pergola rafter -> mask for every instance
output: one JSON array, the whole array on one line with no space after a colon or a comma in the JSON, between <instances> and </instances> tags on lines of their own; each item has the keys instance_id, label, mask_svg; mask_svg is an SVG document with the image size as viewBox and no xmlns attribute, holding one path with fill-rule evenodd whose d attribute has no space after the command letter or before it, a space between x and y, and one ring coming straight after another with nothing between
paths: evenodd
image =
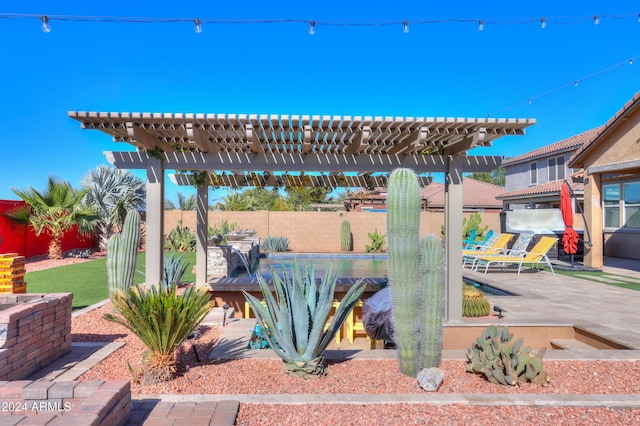
<instances>
[{"instance_id":1,"label":"pergola rafter","mask_svg":"<svg viewBox=\"0 0 640 426\"><path fill-rule=\"evenodd\" d=\"M445 172L445 235L447 298L446 318L450 322L460 322L462 317L461 305L462 261L460 246L462 238L462 177L464 172L488 172L498 167L503 159L499 156L468 156L467 151L480 146L489 146L499 137L523 135L526 127L536 124L532 119L460 118L246 114L198 114L69 112L69 116L81 122L82 128L99 130L111 136L115 142L125 142L135 147L136 151L105 152L108 161L119 168L147 170L147 232L146 279L151 283L160 282L162 275L164 180L165 170L172 169L178 172L172 179L181 184L194 184L193 176L184 171L206 173L204 184L198 185L196 269L196 285L207 285L206 265L208 186L275 185L286 176L284 185L298 186L307 185L331 187L346 186L360 187L385 186L387 174L399 167L411 168L418 174ZM223 176L220 171L231 171Z\"/></svg>"},{"instance_id":2,"label":"pergola rafter","mask_svg":"<svg viewBox=\"0 0 640 426\"><path fill-rule=\"evenodd\" d=\"M345 175L341 173L335 174L312 175L306 174L293 175L288 173L278 174L272 171L264 171L260 173L228 173L224 172L218 173L206 173L204 181L207 185L215 188L224 187L236 188L245 187L282 187L286 188L297 187L346 188L363 188L372 189L380 187L386 187L389 175L374 175L366 173L355 176L351 175ZM187 186L196 186L196 180L193 173L178 173L169 175L171 179L176 185ZM418 176L419 186L427 186L433 181L431 176Z\"/></svg>"}]
</instances>

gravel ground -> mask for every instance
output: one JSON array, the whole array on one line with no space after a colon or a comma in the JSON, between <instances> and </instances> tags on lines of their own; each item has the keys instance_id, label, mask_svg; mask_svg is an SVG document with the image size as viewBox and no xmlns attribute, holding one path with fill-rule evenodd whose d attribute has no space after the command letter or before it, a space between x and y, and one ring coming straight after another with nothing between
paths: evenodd
<instances>
[{"instance_id":1,"label":"gravel ground","mask_svg":"<svg viewBox=\"0 0 640 426\"><path fill-rule=\"evenodd\" d=\"M286 375L280 360L241 360L209 361L207 357L221 335L221 326L201 327L201 336L197 339L183 344L178 353L179 377L168 383L144 386L132 382L132 392L136 394L425 394L415 380L401 374L395 360L351 360L330 363L326 376L304 380ZM594 424L640 424L640 410L563 407L559 408L537 407L476 407L456 405L439 406L422 404L331 405L315 404L306 406L294 405L242 404L237 421L239 425L307 424L425 424L484 424L492 419L500 424L559 424L575 425ZM516 388L491 384L481 376L465 372L464 361L444 360L440 366L445 372L445 381L437 394L459 393L477 394L637 394L640 399L640 361L545 361L545 368L552 376L552 383L546 388L527 383ZM131 379L128 363L135 369L140 369L144 346L123 327L103 319L102 314L111 311L111 304L106 305L75 318L72 325L73 341L124 341L126 345L88 371L81 379Z\"/></svg>"}]
</instances>

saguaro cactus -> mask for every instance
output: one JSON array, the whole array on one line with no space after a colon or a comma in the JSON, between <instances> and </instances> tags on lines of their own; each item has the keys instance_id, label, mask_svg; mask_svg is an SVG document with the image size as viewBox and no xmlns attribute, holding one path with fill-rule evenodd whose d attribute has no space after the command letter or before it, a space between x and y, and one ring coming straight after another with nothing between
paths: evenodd
<instances>
[{"instance_id":1,"label":"saguaro cactus","mask_svg":"<svg viewBox=\"0 0 640 426\"><path fill-rule=\"evenodd\" d=\"M346 220L341 223L341 247L342 251L351 251L352 243L350 227L350 222Z\"/></svg>"},{"instance_id":2,"label":"saguaro cactus","mask_svg":"<svg viewBox=\"0 0 640 426\"><path fill-rule=\"evenodd\" d=\"M418 310L422 315L422 322L418 329L419 357L418 368L426 368L437 367L440 363L442 343L444 303L444 252L440 239L430 233L421 240L420 264L421 282L419 289Z\"/></svg>"},{"instance_id":3,"label":"saguaro cactus","mask_svg":"<svg viewBox=\"0 0 640 426\"><path fill-rule=\"evenodd\" d=\"M416 320L421 316L418 311L419 232L420 199L418 182L415 174L410 169L396 169L391 174L388 185L387 208L387 231L389 260L388 273L392 302L395 339L398 350L400 369L403 373L415 377L417 373L418 351L418 339L416 335Z\"/></svg>"},{"instance_id":4,"label":"saguaro cactus","mask_svg":"<svg viewBox=\"0 0 640 426\"><path fill-rule=\"evenodd\" d=\"M140 215L135 211L129 211L126 216L121 234L114 234L109 238L106 264L108 281L108 288L110 294L119 289L125 292L133 285L136 270L137 256L137 252L140 241Z\"/></svg>"}]
</instances>

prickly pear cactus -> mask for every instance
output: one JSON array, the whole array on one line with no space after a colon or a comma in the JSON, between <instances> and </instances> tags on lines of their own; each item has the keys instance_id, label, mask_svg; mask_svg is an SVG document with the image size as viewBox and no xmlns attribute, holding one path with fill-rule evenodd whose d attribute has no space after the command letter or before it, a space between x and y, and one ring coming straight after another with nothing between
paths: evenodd
<instances>
[{"instance_id":1,"label":"prickly pear cactus","mask_svg":"<svg viewBox=\"0 0 640 426\"><path fill-rule=\"evenodd\" d=\"M106 263L109 293L111 294L117 289L121 290L126 293L133 284L136 270L137 257L138 247L140 243L140 216L138 212L134 211L129 211L126 216L121 234L114 234L110 237L108 242Z\"/></svg>"},{"instance_id":2,"label":"prickly pear cactus","mask_svg":"<svg viewBox=\"0 0 640 426\"><path fill-rule=\"evenodd\" d=\"M528 346L522 347L523 338L519 338L511 344L514 335L509 333L508 327L499 328L492 325L486 328L481 335L467 352L468 363L466 368L468 372L483 374L491 383L515 386L523 382L529 381L545 387L550 381L550 376L543 368L542 359L546 349L542 348L534 357Z\"/></svg>"},{"instance_id":3,"label":"prickly pear cactus","mask_svg":"<svg viewBox=\"0 0 640 426\"><path fill-rule=\"evenodd\" d=\"M347 251L351 251L352 244L352 240L350 226L350 222L346 220L341 223L341 250L346 252Z\"/></svg>"}]
</instances>

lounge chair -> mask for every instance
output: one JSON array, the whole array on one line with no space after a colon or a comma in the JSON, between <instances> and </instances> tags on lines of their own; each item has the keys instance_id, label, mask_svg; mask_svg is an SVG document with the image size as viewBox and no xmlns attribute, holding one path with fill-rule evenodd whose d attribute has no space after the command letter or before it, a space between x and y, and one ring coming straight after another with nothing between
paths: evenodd
<instances>
[{"instance_id":1,"label":"lounge chair","mask_svg":"<svg viewBox=\"0 0 640 426\"><path fill-rule=\"evenodd\" d=\"M485 239L482 241L466 244L464 248L465 250L470 249L476 249L477 246L487 246L492 244L495 240L497 237L497 235L494 236L494 234L493 230L489 230L485 236Z\"/></svg>"},{"instance_id":2,"label":"lounge chair","mask_svg":"<svg viewBox=\"0 0 640 426\"><path fill-rule=\"evenodd\" d=\"M465 246L469 244L473 244L475 241L477 230L476 228L472 229L468 238L467 239L463 239L462 243L464 248Z\"/></svg>"},{"instance_id":3,"label":"lounge chair","mask_svg":"<svg viewBox=\"0 0 640 426\"><path fill-rule=\"evenodd\" d=\"M498 254L504 250L509 242L512 238L514 234L502 233L492 237L493 241L488 245L483 246L479 245L472 249L463 250L463 268L468 263L472 263L478 256L494 254Z\"/></svg>"},{"instance_id":4,"label":"lounge chair","mask_svg":"<svg viewBox=\"0 0 640 426\"><path fill-rule=\"evenodd\" d=\"M479 257L475 263L476 271L480 265L485 265L485 275L488 271L488 268L493 264L500 264L504 270L510 264L518 264L518 274L519 276L523 264L527 264L538 269L539 264L545 262L549 267L553 275L556 276L547 254L556 242L558 238L542 236L532 249L527 252L523 252L518 255L489 255Z\"/></svg>"}]
</instances>

